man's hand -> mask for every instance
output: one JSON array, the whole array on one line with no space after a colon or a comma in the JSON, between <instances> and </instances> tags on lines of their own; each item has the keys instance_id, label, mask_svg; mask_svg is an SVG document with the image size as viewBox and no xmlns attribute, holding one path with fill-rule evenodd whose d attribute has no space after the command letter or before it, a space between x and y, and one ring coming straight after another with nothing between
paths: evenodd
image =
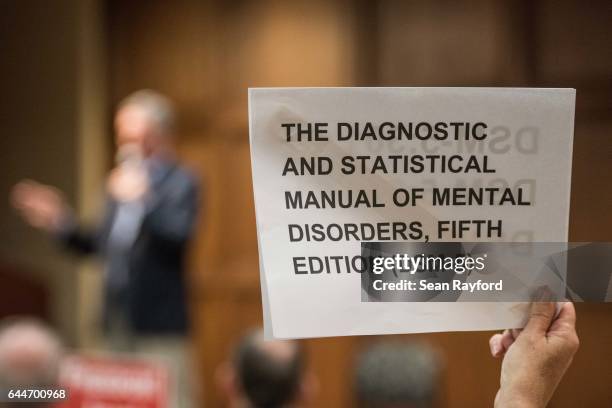
<instances>
[{"instance_id":1,"label":"man's hand","mask_svg":"<svg viewBox=\"0 0 612 408\"><path fill-rule=\"evenodd\" d=\"M21 215L31 226L49 231L54 231L61 228L61 224L68 215L70 211L64 200L62 193L57 189L53 187L41 184L31 180L24 180L14 186L11 193L11 202L14 208L18 210Z\"/></svg>"},{"instance_id":2,"label":"man's hand","mask_svg":"<svg viewBox=\"0 0 612 408\"><path fill-rule=\"evenodd\" d=\"M147 192L149 188L149 182L146 170L143 166L137 166L130 164L122 164L113 169L108 178L107 187L109 194L116 200L120 202L129 202L141 199Z\"/></svg>"},{"instance_id":3,"label":"man's hand","mask_svg":"<svg viewBox=\"0 0 612 408\"><path fill-rule=\"evenodd\" d=\"M503 356L500 385L495 401L495 407L545 407L572 360L579 346L579 340L575 329L576 315L574 305L569 302L561 303L559 314L555 318L555 302L535 302L531 304L530 318L523 330L507 330L490 338L491 353L495 357Z\"/></svg>"}]
</instances>

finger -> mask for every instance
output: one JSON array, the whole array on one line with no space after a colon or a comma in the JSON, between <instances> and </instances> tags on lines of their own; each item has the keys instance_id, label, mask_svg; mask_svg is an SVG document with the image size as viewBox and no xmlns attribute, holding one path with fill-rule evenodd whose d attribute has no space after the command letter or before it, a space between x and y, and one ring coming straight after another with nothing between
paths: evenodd
<instances>
[{"instance_id":1,"label":"finger","mask_svg":"<svg viewBox=\"0 0 612 408\"><path fill-rule=\"evenodd\" d=\"M502 340L502 334L494 334L489 340L489 344L491 355L494 357L498 357L503 354L503 348L501 338Z\"/></svg>"},{"instance_id":2,"label":"finger","mask_svg":"<svg viewBox=\"0 0 612 408\"><path fill-rule=\"evenodd\" d=\"M26 182L22 181L14 185L12 189L11 190L10 197L12 204L18 206L23 201L27 193L29 187Z\"/></svg>"},{"instance_id":3,"label":"finger","mask_svg":"<svg viewBox=\"0 0 612 408\"><path fill-rule=\"evenodd\" d=\"M19 210L29 210L32 206L34 209L39 202L29 189L29 187L21 187L14 190L10 196L10 200L13 207Z\"/></svg>"},{"instance_id":4,"label":"finger","mask_svg":"<svg viewBox=\"0 0 612 408\"><path fill-rule=\"evenodd\" d=\"M40 195L40 187L34 182L30 180L25 180L16 184L11 191L11 200L14 205L26 205L32 201L37 201Z\"/></svg>"},{"instance_id":5,"label":"finger","mask_svg":"<svg viewBox=\"0 0 612 408\"><path fill-rule=\"evenodd\" d=\"M14 186L14 190L15 190L20 193L25 194L29 194L34 192L38 189L39 183L29 179L26 179L19 182Z\"/></svg>"},{"instance_id":6,"label":"finger","mask_svg":"<svg viewBox=\"0 0 612 408\"><path fill-rule=\"evenodd\" d=\"M555 313L555 302L532 302L530 310L529 319L523 331L525 333L531 335L544 335L550 327Z\"/></svg>"},{"instance_id":7,"label":"finger","mask_svg":"<svg viewBox=\"0 0 612 408\"><path fill-rule=\"evenodd\" d=\"M20 180L17 184L16 182L15 187L27 187L32 186L36 184L36 182L31 179L22 179L24 180Z\"/></svg>"},{"instance_id":8,"label":"finger","mask_svg":"<svg viewBox=\"0 0 612 408\"><path fill-rule=\"evenodd\" d=\"M16 209L20 211L28 211L34 202L35 205L36 201L32 200L28 195L21 192L14 192L10 198L11 205Z\"/></svg>"},{"instance_id":9,"label":"finger","mask_svg":"<svg viewBox=\"0 0 612 408\"><path fill-rule=\"evenodd\" d=\"M511 330L507 329L503 332L501 340L504 353L508 350L513 343L514 343L515 339L511 332Z\"/></svg>"}]
</instances>

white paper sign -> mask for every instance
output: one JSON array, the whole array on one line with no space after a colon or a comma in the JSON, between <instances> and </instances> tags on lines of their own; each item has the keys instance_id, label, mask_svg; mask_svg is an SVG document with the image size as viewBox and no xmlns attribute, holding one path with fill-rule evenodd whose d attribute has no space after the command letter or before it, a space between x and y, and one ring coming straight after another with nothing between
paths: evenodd
<instances>
[{"instance_id":1,"label":"white paper sign","mask_svg":"<svg viewBox=\"0 0 612 408\"><path fill-rule=\"evenodd\" d=\"M361 241L461 242L475 241L567 242L575 95L574 89L456 88L282 88L276 89L249 89L250 137L265 328L267 334L276 338L292 338L471 330L488 330L522 326L525 315L525 305L505 303L362 302L359 258Z\"/></svg>"}]
</instances>

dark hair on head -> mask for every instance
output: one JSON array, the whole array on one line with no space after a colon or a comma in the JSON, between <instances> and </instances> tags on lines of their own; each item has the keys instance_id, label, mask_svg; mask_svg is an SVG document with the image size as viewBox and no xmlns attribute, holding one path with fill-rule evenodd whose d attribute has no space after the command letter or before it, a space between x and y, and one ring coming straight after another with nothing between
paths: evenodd
<instances>
[{"instance_id":1,"label":"dark hair on head","mask_svg":"<svg viewBox=\"0 0 612 408\"><path fill-rule=\"evenodd\" d=\"M304 366L304 352L297 342L290 345L295 349L287 356L274 355L266 347L261 330L249 334L242 340L237 349L234 362L240 386L251 404L257 408L280 408L294 400L299 388Z\"/></svg>"},{"instance_id":2,"label":"dark hair on head","mask_svg":"<svg viewBox=\"0 0 612 408\"><path fill-rule=\"evenodd\" d=\"M433 404L440 385L441 364L436 354L428 347L422 344L404 343L380 343L369 348L359 356L357 360L354 383L359 406L363 408L400 407L406 406L418 408L428 408Z\"/></svg>"}]
</instances>

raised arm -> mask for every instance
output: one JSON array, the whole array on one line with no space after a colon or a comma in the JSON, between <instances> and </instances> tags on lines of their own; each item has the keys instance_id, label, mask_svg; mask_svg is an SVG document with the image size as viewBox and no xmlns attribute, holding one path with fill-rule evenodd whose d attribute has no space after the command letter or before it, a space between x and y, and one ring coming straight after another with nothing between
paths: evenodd
<instances>
[{"instance_id":1,"label":"raised arm","mask_svg":"<svg viewBox=\"0 0 612 408\"><path fill-rule=\"evenodd\" d=\"M534 302L531 307L529 321L523 330L507 330L502 334L496 334L490 340L491 353L495 357L503 357L499 390L494 405L499 408L517 407L522 408L541 408L547 405L560 381L570 364L579 346L579 340L575 329L576 315L574 306L571 302L561 303L559 314L555 316L555 302Z\"/></svg>"},{"instance_id":2,"label":"raised arm","mask_svg":"<svg viewBox=\"0 0 612 408\"><path fill-rule=\"evenodd\" d=\"M79 228L74 218L72 209L68 206L62 193L56 188L30 180L24 180L14 186L11 193L11 202L13 206L27 223L33 227L48 232L58 239L70 249L83 254L89 254L97 251L97 241L95 233Z\"/></svg>"}]
</instances>

